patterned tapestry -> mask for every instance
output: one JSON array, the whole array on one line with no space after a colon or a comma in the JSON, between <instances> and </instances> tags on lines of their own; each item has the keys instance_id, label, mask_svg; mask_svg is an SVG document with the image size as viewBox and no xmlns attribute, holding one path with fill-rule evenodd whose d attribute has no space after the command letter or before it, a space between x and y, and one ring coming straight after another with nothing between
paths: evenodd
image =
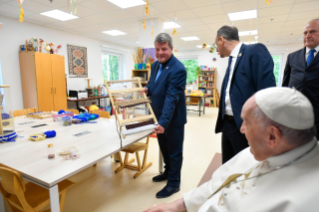
<instances>
[{"instance_id":1,"label":"patterned tapestry","mask_svg":"<svg viewBox=\"0 0 319 212\"><path fill-rule=\"evenodd\" d=\"M88 72L87 53L87 48L85 47L81 47L67 44L68 55L69 73L69 78L87 78L88 76Z\"/></svg>"}]
</instances>

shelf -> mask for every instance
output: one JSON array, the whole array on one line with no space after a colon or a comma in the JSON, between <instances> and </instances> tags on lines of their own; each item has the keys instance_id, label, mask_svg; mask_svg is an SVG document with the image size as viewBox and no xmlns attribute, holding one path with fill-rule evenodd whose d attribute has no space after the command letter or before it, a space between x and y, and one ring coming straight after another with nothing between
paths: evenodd
<instances>
[{"instance_id":1,"label":"shelf","mask_svg":"<svg viewBox=\"0 0 319 212\"><path fill-rule=\"evenodd\" d=\"M201 81L210 82L214 82L214 80L198 80Z\"/></svg>"},{"instance_id":2,"label":"shelf","mask_svg":"<svg viewBox=\"0 0 319 212\"><path fill-rule=\"evenodd\" d=\"M150 71L146 69L139 69L137 70L132 70L135 71Z\"/></svg>"},{"instance_id":3,"label":"shelf","mask_svg":"<svg viewBox=\"0 0 319 212\"><path fill-rule=\"evenodd\" d=\"M143 81L145 82L141 82L141 84L147 84L149 82L147 81Z\"/></svg>"}]
</instances>

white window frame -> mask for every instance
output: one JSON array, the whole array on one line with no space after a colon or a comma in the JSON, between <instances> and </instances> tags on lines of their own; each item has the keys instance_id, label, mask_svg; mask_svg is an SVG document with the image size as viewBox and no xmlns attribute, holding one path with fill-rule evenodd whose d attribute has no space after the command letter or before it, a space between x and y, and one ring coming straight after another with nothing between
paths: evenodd
<instances>
[{"instance_id":1,"label":"white window frame","mask_svg":"<svg viewBox=\"0 0 319 212\"><path fill-rule=\"evenodd\" d=\"M284 67L283 61L284 53L271 53L271 56L281 56L280 66L279 71L278 82L277 87L281 87L283 78L283 65Z\"/></svg>"},{"instance_id":2,"label":"white window frame","mask_svg":"<svg viewBox=\"0 0 319 212\"><path fill-rule=\"evenodd\" d=\"M124 62L123 58L123 54L117 53L110 51L102 51L102 55L100 56L104 55L108 55L117 56L119 57L119 80L122 80L124 77L123 65L124 67L123 60ZM103 75L102 76L103 78Z\"/></svg>"}]
</instances>

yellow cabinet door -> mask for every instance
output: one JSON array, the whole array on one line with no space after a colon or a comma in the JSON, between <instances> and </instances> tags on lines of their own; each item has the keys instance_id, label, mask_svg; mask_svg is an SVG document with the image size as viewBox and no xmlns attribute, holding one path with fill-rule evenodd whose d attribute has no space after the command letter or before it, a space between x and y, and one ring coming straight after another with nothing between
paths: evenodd
<instances>
[{"instance_id":1,"label":"yellow cabinet door","mask_svg":"<svg viewBox=\"0 0 319 212\"><path fill-rule=\"evenodd\" d=\"M53 87L53 81L51 67L51 58L50 54L40 53L35 53L35 60L36 74L38 105L38 110L41 111L49 111L54 110Z\"/></svg>"},{"instance_id":2,"label":"yellow cabinet door","mask_svg":"<svg viewBox=\"0 0 319 212\"><path fill-rule=\"evenodd\" d=\"M53 78L54 98L54 105L55 111L58 111L62 109L65 110L67 109L67 97L66 92L67 94L66 87L65 70L65 66L64 57L59 55L51 55L52 73Z\"/></svg>"}]
</instances>

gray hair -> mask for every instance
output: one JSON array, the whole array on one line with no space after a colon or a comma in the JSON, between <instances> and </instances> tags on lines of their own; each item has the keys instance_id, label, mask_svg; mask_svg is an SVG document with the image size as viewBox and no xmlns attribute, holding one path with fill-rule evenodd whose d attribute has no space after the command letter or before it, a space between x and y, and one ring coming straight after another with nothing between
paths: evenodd
<instances>
[{"instance_id":1,"label":"gray hair","mask_svg":"<svg viewBox=\"0 0 319 212\"><path fill-rule=\"evenodd\" d=\"M276 122L268 118L261 109L257 106L252 110L252 116L258 120L260 128L261 127L275 126L281 133L284 138L286 138L287 142L292 145L300 145L304 144L308 142L316 136L316 129L315 124L312 128L304 130L299 130L290 128Z\"/></svg>"},{"instance_id":2,"label":"gray hair","mask_svg":"<svg viewBox=\"0 0 319 212\"><path fill-rule=\"evenodd\" d=\"M164 43L168 42L168 44L172 49L173 47L173 42L171 36L167 33L161 33L157 35L155 39L154 44L157 42L158 43Z\"/></svg>"},{"instance_id":3,"label":"gray hair","mask_svg":"<svg viewBox=\"0 0 319 212\"><path fill-rule=\"evenodd\" d=\"M239 35L238 30L237 28L233 26L228 26L226 25L222 27L217 31L217 36L219 37L223 37L228 41L239 41Z\"/></svg>"}]
</instances>

